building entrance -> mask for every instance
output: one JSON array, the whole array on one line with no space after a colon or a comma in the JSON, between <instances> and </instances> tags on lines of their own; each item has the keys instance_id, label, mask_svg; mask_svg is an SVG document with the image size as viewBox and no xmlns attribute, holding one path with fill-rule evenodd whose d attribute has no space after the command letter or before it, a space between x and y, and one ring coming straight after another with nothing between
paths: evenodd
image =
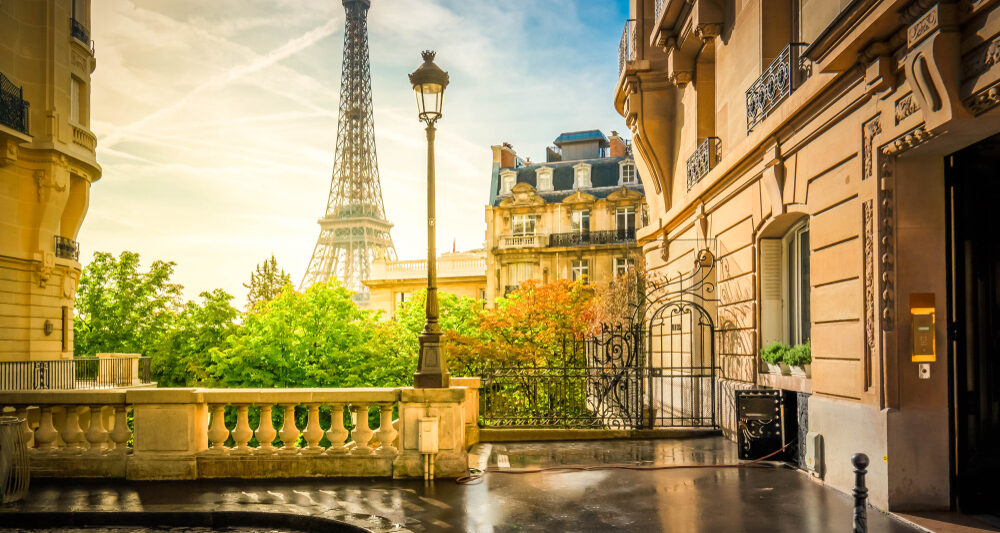
<instances>
[{"instance_id":1,"label":"building entrance","mask_svg":"<svg viewBox=\"0 0 1000 533\"><path fill-rule=\"evenodd\" d=\"M951 323L949 328L953 430L953 497L962 512L1000 514L1000 403L1000 208L1000 134L953 154L945 160L949 216L949 278Z\"/></svg>"}]
</instances>

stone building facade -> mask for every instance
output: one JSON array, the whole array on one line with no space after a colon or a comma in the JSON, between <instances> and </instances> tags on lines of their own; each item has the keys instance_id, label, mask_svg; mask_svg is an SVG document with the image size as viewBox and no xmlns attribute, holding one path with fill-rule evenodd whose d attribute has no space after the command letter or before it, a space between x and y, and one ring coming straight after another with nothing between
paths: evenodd
<instances>
[{"instance_id":1,"label":"stone building facade","mask_svg":"<svg viewBox=\"0 0 1000 533\"><path fill-rule=\"evenodd\" d=\"M891 510L956 508L979 512L1000 500L994 481L1000 473L996 439L1000 434L1000 360L989 346L996 346L997 274L1000 257L986 227L994 226L1000 149L1000 10L994 1L873 0L841 1L779 0L630 0L630 18L623 33L614 103L631 130L637 165L647 191L650 223L637 233L649 271L684 271L694 262L699 246L709 246L715 257L717 351L723 427L729 436L736 430L733 409L735 388L773 387L808 394L807 431L821 435L824 460L816 472L827 484L847 492L854 483L850 455L863 451L872 459L868 477L872 503ZM757 353L769 341L801 342L812 341L812 379L765 374Z\"/></svg>"},{"instance_id":2,"label":"stone building facade","mask_svg":"<svg viewBox=\"0 0 1000 533\"><path fill-rule=\"evenodd\" d=\"M96 66L93 43L90 39L90 0L25 0L0 3L0 202L0 361L50 360L73 357L73 301L81 270L77 234L88 209L91 184L102 176L96 157L96 138L89 128L91 74Z\"/></svg>"},{"instance_id":3,"label":"stone building facade","mask_svg":"<svg viewBox=\"0 0 1000 533\"><path fill-rule=\"evenodd\" d=\"M607 282L636 264L639 252L635 241L636 230L645 220L644 191L629 144L614 131L610 139L596 129L591 131L563 133L548 150L545 163L532 163L519 157L509 143L493 146L493 168L490 193L490 204L486 206L486 297L489 305L529 279L547 283L557 279L583 279L589 282Z\"/></svg>"},{"instance_id":4,"label":"stone building facade","mask_svg":"<svg viewBox=\"0 0 1000 533\"><path fill-rule=\"evenodd\" d=\"M400 304L409 299L413 293L427 287L427 260L400 260L398 261L377 261L373 264L369 279L364 282L370 292L369 309L384 312L383 318L391 318ZM441 254L437 260L437 285L439 293L450 293L462 297L485 300L486 288L486 250L474 250L465 252L453 252Z\"/></svg>"}]
</instances>

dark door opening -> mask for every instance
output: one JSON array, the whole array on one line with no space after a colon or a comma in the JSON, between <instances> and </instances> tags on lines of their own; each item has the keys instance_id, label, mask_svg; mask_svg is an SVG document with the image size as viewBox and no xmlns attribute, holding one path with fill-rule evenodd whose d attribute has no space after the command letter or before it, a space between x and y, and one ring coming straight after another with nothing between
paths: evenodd
<instances>
[{"instance_id":1,"label":"dark door opening","mask_svg":"<svg viewBox=\"0 0 1000 533\"><path fill-rule=\"evenodd\" d=\"M952 494L958 509L968 513L1000 514L1000 409L1000 134L959 151L946 159L949 233L949 301L951 316L949 331L953 423Z\"/></svg>"}]
</instances>

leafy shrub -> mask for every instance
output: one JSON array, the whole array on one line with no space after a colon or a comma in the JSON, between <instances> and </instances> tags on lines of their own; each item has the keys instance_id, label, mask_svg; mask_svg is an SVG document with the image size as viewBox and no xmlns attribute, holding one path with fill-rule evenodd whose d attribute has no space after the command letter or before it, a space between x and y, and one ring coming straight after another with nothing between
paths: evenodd
<instances>
[{"instance_id":1,"label":"leafy shrub","mask_svg":"<svg viewBox=\"0 0 1000 533\"><path fill-rule=\"evenodd\" d=\"M800 366L812 363L811 362L811 345L808 341L807 343L794 346L784 355L784 362L792 366Z\"/></svg>"},{"instance_id":2,"label":"leafy shrub","mask_svg":"<svg viewBox=\"0 0 1000 533\"><path fill-rule=\"evenodd\" d=\"M780 342L775 342L770 344L761 351L761 359L765 362L771 364L777 364L786 360L786 354L790 349L788 345Z\"/></svg>"}]
</instances>

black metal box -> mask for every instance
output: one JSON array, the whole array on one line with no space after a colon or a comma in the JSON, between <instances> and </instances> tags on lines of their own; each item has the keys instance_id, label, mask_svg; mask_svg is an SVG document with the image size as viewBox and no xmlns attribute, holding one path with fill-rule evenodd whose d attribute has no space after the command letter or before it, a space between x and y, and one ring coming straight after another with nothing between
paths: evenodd
<instances>
[{"instance_id":1,"label":"black metal box","mask_svg":"<svg viewBox=\"0 0 1000 533\"><path fill-rule=\"evenodd\" d=\"M735 395L736 404L738 457L742 460L759 459L780 450L784 444L782 397L782 390L736 390ZM778 453L768 458L772 460L784 460L784 454Z\"/></svg>"}]
</instances>

